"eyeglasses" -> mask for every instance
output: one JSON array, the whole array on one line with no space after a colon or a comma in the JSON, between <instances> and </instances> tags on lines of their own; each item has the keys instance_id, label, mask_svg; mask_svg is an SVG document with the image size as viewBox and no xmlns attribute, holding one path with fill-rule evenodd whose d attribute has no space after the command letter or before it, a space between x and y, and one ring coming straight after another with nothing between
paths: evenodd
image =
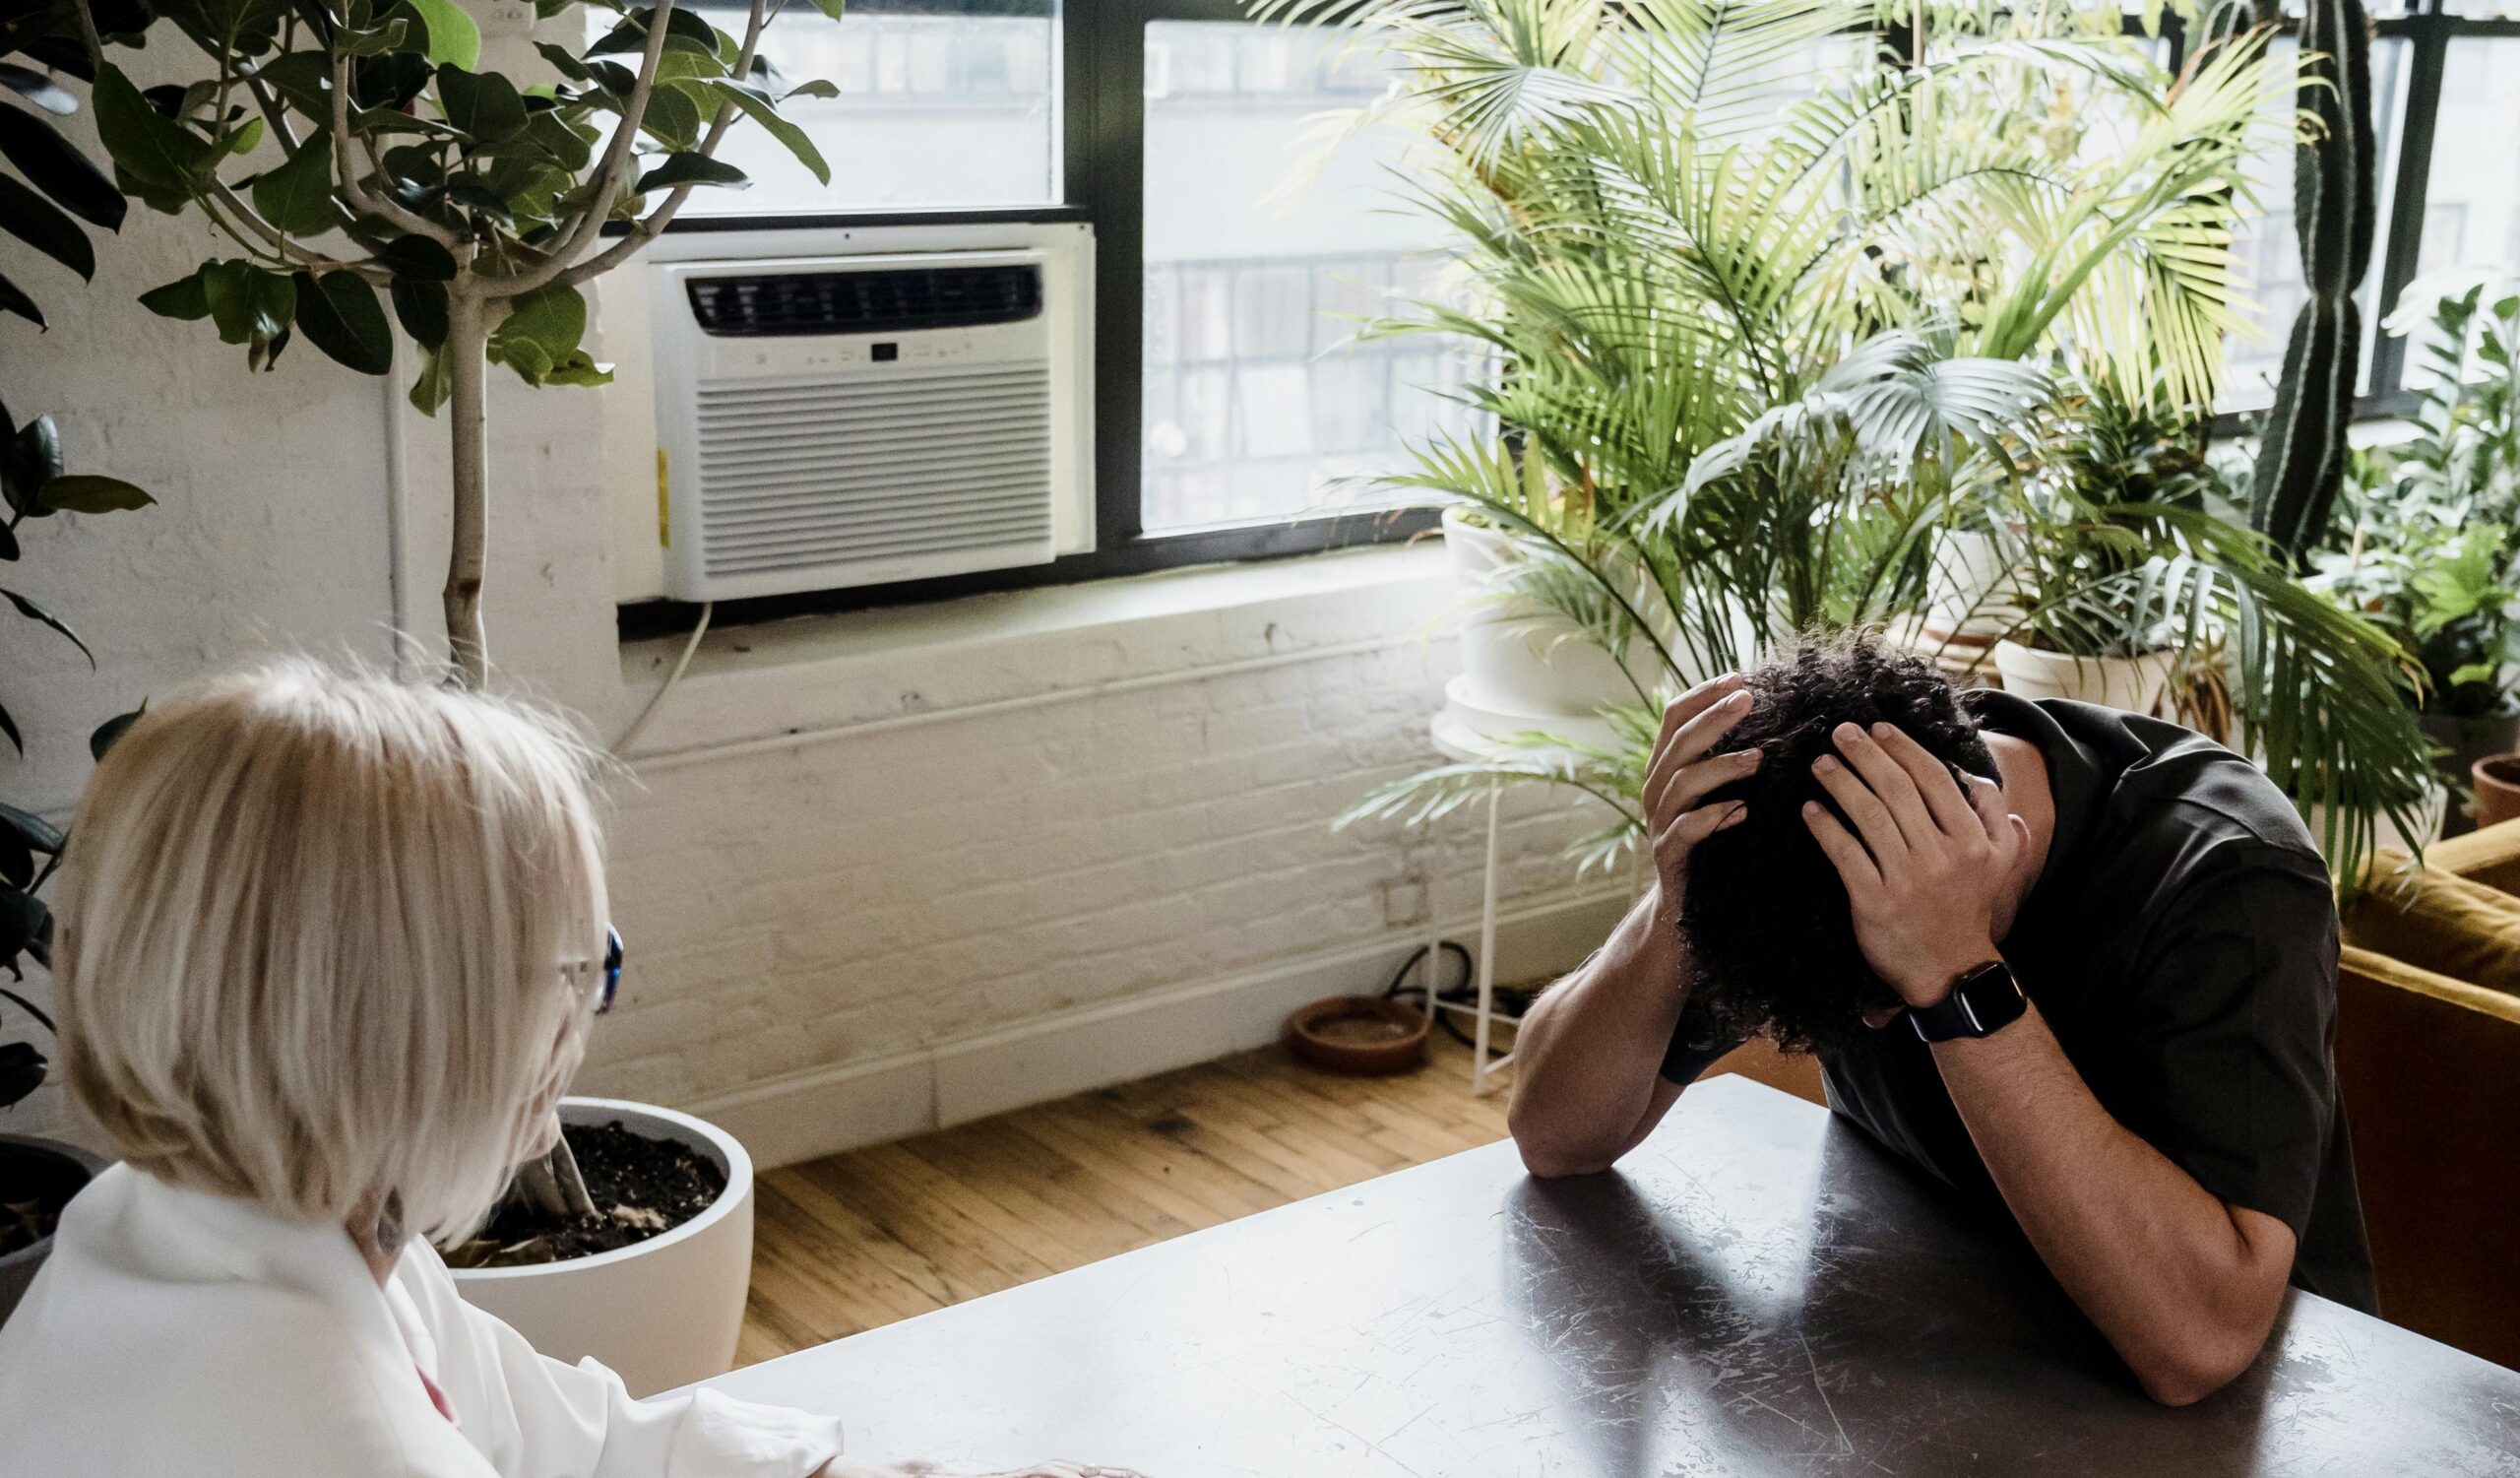
<instances>
[{"instance_id":1,"label":"eyeglasses","mask_svg":"<svg viewBox=\"0 0 2520 1478\"><path fill-rule=\"evenodd\" d=\"M595 1014L602 1014L611 1008L617 995L624 962L624 945L617 930L608 925L606 929L606 947L602 968L602 989Z\"/></svg>"}]
</instances>

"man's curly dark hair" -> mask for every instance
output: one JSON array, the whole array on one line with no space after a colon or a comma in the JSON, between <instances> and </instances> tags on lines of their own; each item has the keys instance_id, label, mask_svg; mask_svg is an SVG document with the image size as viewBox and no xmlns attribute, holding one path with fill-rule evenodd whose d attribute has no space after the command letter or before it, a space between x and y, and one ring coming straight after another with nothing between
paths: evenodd
<instances>
[{"instance_id":1,"label":"man's curly dark hair","mask_svg":"<svg viewBox=\"0 0 2520 1478\"><path fill-rule=\"evenodd\" d=\"M1950 681L1929 663L1859 636L1812 642L1744 675L1754 706L1717 751L1758 746L1765 757L1752 776L1721 787L1700 804L1746 802L1745 818L1700 843L1689 863L1678 925L1691 962L1691 1019L1722 1039L1762 1030L1790 1051L1831 1050L1860 1029L1866 1008L1897 1005L1898 998L1867 965L1855 936L1846 887L1801 818L1803 803L1816 800L1846 819L1812 775L1811 762L1834 749L1831 734L1839 724L1894 723L1948 766L1996 779L1993 757Z\"/></svg>"}]
</instances>

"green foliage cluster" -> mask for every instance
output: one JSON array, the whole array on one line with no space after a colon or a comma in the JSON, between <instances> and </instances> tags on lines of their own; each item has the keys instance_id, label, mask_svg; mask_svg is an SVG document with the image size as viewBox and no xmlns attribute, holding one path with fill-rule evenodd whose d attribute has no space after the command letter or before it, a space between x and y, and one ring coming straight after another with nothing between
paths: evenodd
<instances>
[{"instance_id":1,"label":"green foliage cluster","mask_svg":"<svg viewBox=\"0 0 2520 1478\"><path fill-rule=\"evenodd\" d=\"M110 59L93 66L96 124L123 192L163 213L199 212L227 239L229 250L141 298L160 315L207 322L265 369L296 339L362 374L388 373L396 322L424 352L411 400L432 413L449 398L450 295L472 294L498 305L485 352L530 384L598 384L609 377L583 347L588 311L577 284L629 255L695 187L743 187L743 171L713 157L718 141L736 120L755 119L825 180L830 168L808 135L777 111L784 97L834 96L828 82L785 87L757 47L772 11L756 4L740 40L686 8L596 0L620 20L582 48L537 44L552 81L525 82L482 68L480 32L453 0L128 0L190 46L191 79L142 88ZM633 239L582 260L604 225L630 225ZM541 18L577 12L577 0L538 0ZM835 17L843 0L818 0Z\"/></svg>"},{"instance_id":2,"label":"green foliage cluster","mask_svg":"<svg viewBox=\"0 0 2520 1478\"><path fill-rule=\"evenodd\" d=\"M2409 440L2356 454L2345 485L2344 512L2313 556L2315 587L2390 631L2415 655L2426 674L2426 712L2459 720L2520 715L2520 287L2478 283L2438 296L2430 311L2426 370ZM2419 323L2392 319L2392 329L2410 331ZM2421 307L2424 293L2411 289L2408 304Z\"/></svg>"},{"instance_id":3,"label":"green foliage cluster","mask_svg":"<svg viewBox=\"0 0 2520 1478\"><path fill-rule=\"evenodd\" d=\"M83 81L93 75L93 58L70 16L57 9L14 6L0 13L0 84L15 100L0 100L0 154L24 178L0 174L0 226L84 280L93 280L96 259L85 225L118 230L125 214L123 197L107 175L62 136L49 119L75 114L78 99L48 74L57 72ZM145 490L115 478L67 471L58 423L46 413L21 422L0 405L0 563L16 564L26 556L18 532L29 522L67 513L97 515L137 509L153 502ZM31 811L0 803L0 966L22 981L24 959L48 965L53 922L39 891L58 865L65 839L59 828ZM17 1104L41 1085L49 1063L31 1040L0 1041L0 1109ZM72 643L94 667L94 656L74 629L57 614L16 591L0 586L0 596L22 617ZM0 307L43 327L43 311L29 290L0 276ZM98 756L136 715L123 715L100 726L90 741ZM1 996L49 1032L50 1018L20 993L0 987ZM109 26L137 25L138 12L108 0L94 10ZM23 755L25 742L14 715L0 703L0 734Z\"/></svg>"}]
</instances>

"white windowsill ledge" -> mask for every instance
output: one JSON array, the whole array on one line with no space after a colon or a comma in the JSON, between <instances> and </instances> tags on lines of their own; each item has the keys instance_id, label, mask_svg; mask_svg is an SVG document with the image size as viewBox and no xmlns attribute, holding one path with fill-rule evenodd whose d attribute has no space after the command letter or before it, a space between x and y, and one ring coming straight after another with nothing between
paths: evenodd
<instances>
[{"instance_id":1,"label":"white windowsill ledge","mask_svg":"<svg viewBox=\"0 0 2520 1478\"><path fill-rule=\"evenodd\" d=\"M709 632L683 678L653 718L629 760L643 773L747 751L1159 682L1423 640L1444 613L1452 588L1438 541L1249 564L1209 566L1074 585L977 596L929 605L850 611ZM621 670L629 712L635 712L670 669L689 638L676 634L622 645Z\"/></svg>"}]
</instances>

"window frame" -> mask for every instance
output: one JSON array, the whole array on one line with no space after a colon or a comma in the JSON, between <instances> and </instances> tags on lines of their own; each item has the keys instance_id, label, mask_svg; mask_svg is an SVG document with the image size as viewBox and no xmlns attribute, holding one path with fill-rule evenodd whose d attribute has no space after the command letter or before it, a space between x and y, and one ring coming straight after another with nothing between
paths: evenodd
<instances>
[{"instance_id":1,"label":"window frame","mask_svg":"<svg viewBox=\"0 0 2520 1478\"><path fill-rule=\"evenodd\" d=\"M843 590L721 603L714 620L723 625L1148 573L1195 565L1285 557L1418 538L1438 526L1435 509L1364 510L1149 535L1141 516L1145 182L1145 29L1157 21L1252 23L1239 0L1059 0L1054 55L1060 76L1059 142L1063 202L1034 207L829 214L724 215L676 219L668 232L712 232L879 225L1084 222L1095 233L1095 548L1045 564ZM2374 250L2381 320L2393 310L2418 264L2447 51L2460 37L2520 37L2520 21L2450 15L2443 0L2413 0L2406 12L2373 18L2374 38L2404 38L2409 44L2406 113L2390 214ZM2404 385L2406 340L2383 334L2374 343L2370 383L2355 402L2358 420L2404 415L2415 401ZM698 608L667 600L621 605L619 626L624 640L690 629ZM2184 64L2187 39L2174 15L2165 22L2172 72ZM2216 416L2217 435L2244 430L2249 415ZM2287 17L2284 32L2298 32L2299 18Z\"/></svg>"}]
</instances>

